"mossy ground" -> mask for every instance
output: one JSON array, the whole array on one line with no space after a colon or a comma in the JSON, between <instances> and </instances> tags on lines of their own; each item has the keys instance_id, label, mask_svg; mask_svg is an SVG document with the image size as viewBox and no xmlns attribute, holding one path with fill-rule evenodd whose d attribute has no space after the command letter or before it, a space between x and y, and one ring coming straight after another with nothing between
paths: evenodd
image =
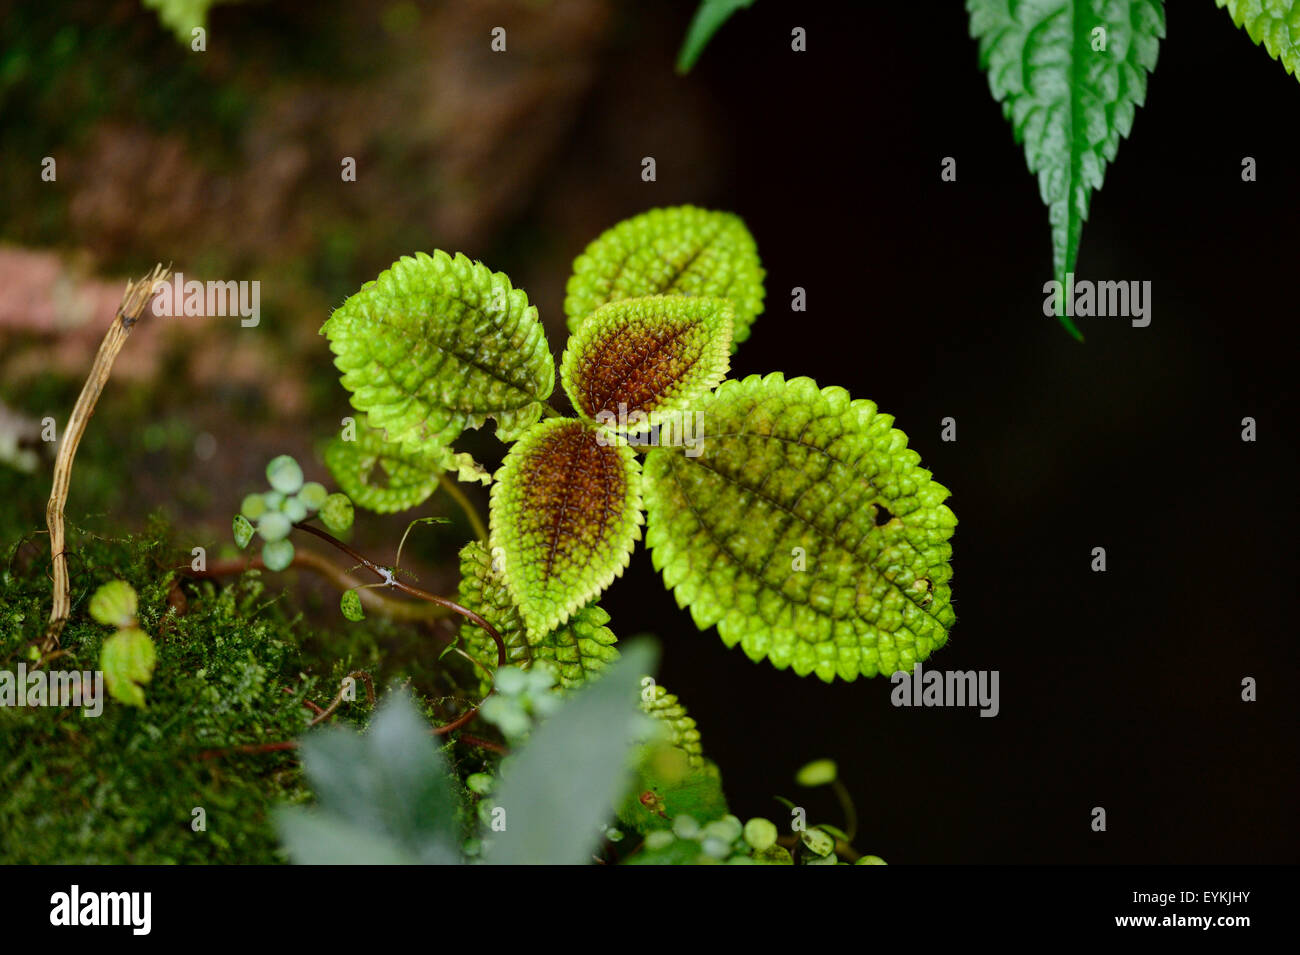
<instances>
[{"instance_id":1,"label":"mossy ground","mask_svg":"<svg viewBox=\"0 0 1300 955\"><path fill-rule=\"evenodd\" d=\"M49 663L50 669L95 670L101 643L112 631L88 618L85 605L96 586L114 577L128 581L140 594L140 625L154 637L159 657L144 710L107 700L101 716L88 719L72 708L0 707L0 863L265 863L283 861L270 817L276 806L309 798L293 751L227 754L205 759L206 752L300 737L313 716L303 699L327 705L346 673L362 668L374 676L377 690L408 681L426 700L458 695L428 633L378 620L322 628L310 623L256 570L228 583L189 580L170 569L186 559L159 520L146 533L112 538L71 529L73 614L62 638L63 655ZM0 668L14 671L43 631L49 605L48 557L34 540L9 546L0 569ZM363 722L371 711L361 686L355 703L342 704L334 720ZM195 808L204 809L206 830L192 829ZM432 706L427 713L444 722L449 713Z\"/></svg>"}]
</instances>

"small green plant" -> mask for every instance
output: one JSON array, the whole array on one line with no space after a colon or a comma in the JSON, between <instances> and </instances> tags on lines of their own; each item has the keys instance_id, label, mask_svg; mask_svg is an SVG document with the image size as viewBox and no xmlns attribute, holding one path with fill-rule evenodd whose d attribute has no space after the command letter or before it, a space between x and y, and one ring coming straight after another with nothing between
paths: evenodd
<instances>
[{"instance_id":1,"label":"small green plant","mask_svg":"<svg viewBox=\"0 0 1300 955\"><path fill-rule=\"evenodd\" d=\"M352 524L354 513L351 501L342 493L329 494L322 484L315 482L304 482L302 469L295 459L288 455L281 455L268 463L266 471L271 490L259 494L251 493L244 498L240 512L233 520L233 536L240 549L247 547L256 533L264 541L261 554L264 565L272 571L285 570L293 561L296 552L293 543L288 539L292 526L318 513L321 520L331 531L340 532L347 530Z\"/></svg>"},{"instance_id":2,"label":"small green plant","mask_svg":"<svg viewBox=\"0 0 1300 955\"><path fill-rule=\"evenodd\" d=\"M100 586L90 600L88 609L91 617L99 623L116 628L116 632L104 640L101 648L99 666L103 673L109 694L117 701L136 707L145 707L144 685L151 681L156 663L156 649L152 640L137 624L138 597L135 590L126 581L114 580Z\"/></svg>"},{"instance_id":3,"label":"small green plant","mask_svg":"<svg viewBox=\"0 0 1300 955\"><path fill-rule=\"evenodd\" d=\"M751 659L828 681L909 670L945 642L954 620L949 582L953 517L946 488L932 479L889 415L842 389L776 373L725 381L731 358L762 309L764 275L753 238L739 217L685 206L647 212L618 224L596 239L575 262L564 305L571 334L558 377L576 415L568 418L547 403L555 388L555 364L534 306L506 277L462 256L438 252L403 258L344 302L322 326L360 419L351 421L325 454L332 472L356 504L382 513L417 506L452 472L461 480L493 483L487 549L462 555L477 607L490 616L521 663L538 655L556 660L571 681L604 662L603 613L593 602L626 566L644 525L655 567L701 629L715 626L727 646L740 646ZM452 444L465 432L491 420L510 449L495 476Z\"/></svg>"},{"instance_id":4,"label":"small green plant","mask_svg":"<svg viewBox=\"0 0 1300 955\"><path fill-rule=\"evenodd\" d=\"M433 742L430 729L405 693L394 694L379 710L365 735L338 726L309 733L302 743L303 766L318 799L315 808L287 807L279 813L278 826L291 860L301 863L440 864L576 864L594 861L631 864L881 864L877 856L863 856L852 847L853 834L828 824L806 826L804 810L791 802L790 832L783 836L775 822L759 816L744 823L729 812L717 768L703 757L696 727L676 698L643 674L654 668L657 651L648 640L631 641L622 659L598 679L574 693L556 694L549 663L526 672L510 665L497 670L495 693L482 707L481 717L500 728L513 749L462 777ZM817 783L838 786L850 831L856 827L852 805L826 762L833 774Z\"/></svg>"}]
</instances>

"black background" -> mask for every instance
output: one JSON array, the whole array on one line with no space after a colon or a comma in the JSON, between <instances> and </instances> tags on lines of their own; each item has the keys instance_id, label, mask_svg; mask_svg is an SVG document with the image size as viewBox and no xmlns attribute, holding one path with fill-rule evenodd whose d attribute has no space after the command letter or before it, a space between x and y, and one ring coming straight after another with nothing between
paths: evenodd
<instances>
[{"instance_id":1,"label":"black background","mask_svg":"<svg viewBox=\"0 0 1300 955\"><path fill-rule=\"evenodd\" d=\"M843 386L894 414L929 469L953 492L956 629L932 663L942 669L1000 670L1001 714L981 719L976 710L893 708L885 679L827 685L754 663L695 626L658 583L645 550L603 599L618 634L653 630L665 645L660 680L688 702L740 816L785 812L767 794L795 796L818 820L838 818L828 792L799 793L789 775L811 757L834 757L863 817L859 847L896 862L1275 862L1296 860L1293 428L1291 327L1296 318L1299 84L1209 1L1169 3L1168 29L1144 104L1092 204L1076 272L1080 278L1152 281L1152 324L1136 329L1123 319L1078 319L1087 341L1080 346L1040 310L1052 263L1047 208L980 69L961 3L801 5L768 0L738 14L718 35L688 82L707 84L718 105L715 148L728 156L730 176L704 197L672 180L673 126L653 97L628 94L625 109L644 116L646 134L622 153L659 158L660 181L629 193L626 211L686 200L738 211L755 232L768 274L768 308L733 362L732 376L777 370ZM669 68L674 44L636 49L647 71ZM790 314L791 287L807 288L808 313ZM790 52L790 28L808 29L808 53ZM1259 702L1241 702L1241 680L1257 679ZM957 182L940 181L942 157L957 159ZM1241 181L1242 157L1257 159L1258 182ZM1257 419L1258 442L1241 441L1242 417ZM957 419L958 441L939 440L944 416ZM1108 571L1090 571L1094 546L1106 547ZM1090 830L1094 806L1107 809L1107 832Z\"/></svg>"}]
</instances>

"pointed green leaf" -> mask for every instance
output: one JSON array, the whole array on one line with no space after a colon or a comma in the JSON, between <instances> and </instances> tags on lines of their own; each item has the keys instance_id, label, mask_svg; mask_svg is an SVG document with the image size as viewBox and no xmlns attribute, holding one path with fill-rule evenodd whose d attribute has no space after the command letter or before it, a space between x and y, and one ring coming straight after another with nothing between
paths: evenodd
<instances>
[{"instance_id":1,"label":"pointed green leaf","mask_svg":"<svg viewBox=\"0 0 1300 955\"><path fill-rule=\"evenodd\" d=\"M574 272L568 283L565 309L571 334L600 306L612 301L660 294L728 297L734 306L733 346L747 339L752 322L762 310L764 271L760 264L756 244L741 218L728 213L688 206L654 209L619 223L592 242L574 264Z\"/></svg>"},{"instance_id":2,"label":"pointed green leaf","mask_svg":"<svg viewBox=\"0 0 1300 955\"><path fill-rule=\"evenodd\" d=\"M585 420L632 433L648 429L652 423L687 410L724 378L729 367L734 310L728 299L707 297L657 296L612 302L597 309L572 336L561 363L561 381L576 410Z\"/></svg>"},{"instance_id":3,"label":"pointed green leaf","mask_svg":"<svg viewBox=\"0 0 1300 955\"><path fill-rule=\"evenodd\" d=\"M579 421L556 418L539 423L512 447L496 477L491 497L491 544L508 588L533 640L567 622L573 612L599 594L626 566L642 525L640 467L630 447L608 444L603 436Z\"/></svg>"},{"instance_id":4,"label":"pointed green leaf","mask_svg":"<svg viewBox=\"0 0 1300 955\"><path fill-rule=\"evenodd\" d=\"M388 439L415 453L444 453L466 428L477 428L493 417L501 440L513 440L541 417L543 401L554 388L554 364L535 310L521 290L513 289L505 276L457 254L454 258L441 251L403 258L347 300L323 326L354 407L369 414L369 426L384 430Z\"/></svg>"},{"instance_id":5,"label":"pointed green leaf","mask_svg":"<svg viewBox=\"0 0 1300 955\"><path fill-rule=\"evenodd\" d=\"M385 439L383 432L368 427L359 421L354 441L338 437L331 440L324 453L325 462L338 484L356 505L380 513L395 513L419 506L438 489L440 475L447 470L457 470L460 481L475 480L487 484L491 476L467 454L457 453L438 445L418 452Z\"/></svg>"},{"instance_id":6,"label":"pointed green leaf","mask_svg":"<svg viewBox=\"0 0 1300 955\"><path fill-rule=\"evenodd\" d=\"M676 68L678 73L683 74L689 72L713 36L730 17L738 10L752 6L755 0L702 0L689 27L687 35L679 52Z\"/></svg>"},{"instance_id":7,"label":"pointed green leaf","mask_svg":"<svg viewBox=\"0 0 1300 955\"><path fill-rule=\"evenodd\" d=\"M397 852L424 864L451 864L460 860L456 848L460 841L457 798L450 782L450 769L430 734L430 728L408 695L396 694L384 702L365 736L338 725L310 732L302 741L303 766L320 806L315 816L302 809L289 810L281 819L281 832L288 842L295 861L340 864L353 860L335 853L347 850L357 834L369 834L374 841L375 861L397 861L391 858ZM309 842L293 836L312 834L318 827L305 820L334 823L343 835L314 850ZM301 829L285 828L284 822L295 818L302 822Z\"/></svg>"},{"instance_id":8,"label":"pointed green leaf","mask_svg":"<svg viewBox=\"0 0 1300 955\"><path fill-rule=\"evenodd\" d=\"M1024 144L1029 171L1038 175L1041 199L1049 207L1055 280L1064 285L1066 273L1074 271L1092 190L1101 188L1107 164L1114 160L1121 139L1130 133L1136 108L1145 101L1147 73L1155 69L1160 39L1165 35L1165 18L1161 0L967 0L971 36L979 41L980 64L987 72L992 95L1002 104L1016 141ZM1061 313L1061 322L1073 336L1083 339L1070 318Z\"/></svg>"},{"instance_id":9,"label":"pointed green leaf","mask_svg":"<svg viewBox=\"0 0 1300 955\"><path fill-rule=\"evenodd\" d=\"M504 812L504 831L485 833L485 860L490 864L587 864L601 839L599 823L614 814L615 802L623 796L632 776L627 762L642 718L636 703L637 682L657 664L658 652L648 640L630 642L624 655L604 676L573 694L558 711L534 730L527 745L501 765L501 786L491 802Z\"/></svg>"},{"instance_id":10,"label":"pointed green leaf","mask_svg":"<svg viewBox=\"0 0 1300 955\"><path fill-rule=\"evenodd\" d=\"M1300 78L1300 0L1215 0L1219 8L1227 8L1235 25L1245 29L1253 42L1264 46L1269 55L1280 61L1288 73Z\"/></svg>"},{"instance_id":11,"label":"pointed green leaf","mask_svg":"<svg viewBox=\"0 0 1300 955\"><path fill-rule=\"evenodd\" d=\"M949 492L919 466L919 455L907 448L905 435L870 401L853 399L841 388L818 389L813 380L772 375L728 381L700 405L701 439L695 458L676 448L652 448L645 460L647 538L656 568L701 629L716 625L727 646L740 645L750 658L831 681L908 670L945 642L954 618L950 597L949 542L957 520L944 502Z\"/></svg>"},{"instance_id":12,"label":"pointed green leaf","mask_svg":"<svg viewBox=\"0 0 1300 955\"><path fill-rule=\"evenodd\" d=\"M618 658L615 635L606 627L611 617L594 602L575 611L567 622L534 642L529 641L524 623L500 573L493 570L489 552L480 542L472 541L460 551L461 582L458 602L483 616L500 634L506 646L508 662L527 670L536 660L550 663L559 675L561 687L572 688L585 682ZM498 657L496 644L480 627L463 622L460 632L462 648L490 672L496 670ZM485 693L492 683L486 678L481 688Z\"/></svg>"}]
</instances>

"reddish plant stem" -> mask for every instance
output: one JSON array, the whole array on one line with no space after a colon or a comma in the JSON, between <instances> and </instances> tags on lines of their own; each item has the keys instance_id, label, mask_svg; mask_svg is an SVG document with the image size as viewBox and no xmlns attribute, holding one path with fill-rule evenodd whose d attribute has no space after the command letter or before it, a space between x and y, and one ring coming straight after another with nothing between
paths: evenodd
<instances>
[{"instance_id":1,"label":"reddish plant stem","mask_svg":"<svg viewBox=\"0 0 1300 955\"><path fill-rule=\"evenodd\" d=\"M466 733L462 733L458 738L459 741L468 745L475 746L503 755L508 755L509 751L506 747L493 741L488 740Z\"/></svg>"},{"instance_id":2,"label":"reddish plant stem","mask_svg":"<svg viewBox=\"0 0 1300 955\"><path fill-rule=\"evenodd\" d=\"M420 599L445 608L467 619L485 631L495 642L498 653L498 666L506 666L508 658L504 641L497 630L479 614L449 599L406 583L393 575L392 571L372 561L329 533L306 523L298 523L293 526L329 543L372 572L388 585ZM200 759L209 759L232 753L253 753L296 749L298 744L293 740L278 743L254 744L223 750L210 750L200 754ZM452 722L432 729L432 735L443 736L451 733L470 723L478 714L480 705L474 706ZM329 707L319 712L309 725L314 726L331 716L341 702L343 687ZM505 752L504 748L479 738L462 736L461 738L494 751ZM350 677L361 677L365 680L370 703L374 702L373 684L368 674L355 670ZM314 710L320 709L314 704L304 700L305 705ZM215 576L214 570L210 569L207 574Z\"/></svg>"},{"instance_id":3,"label":"reddish plant stem","mask_svg":"<svg viewBox=\"0 0 1300 955\"><path fill-rule=\"evenodd\" d=\"M331 544L365 567L392 587L417 598L436 604L464 617L486 632L496 642L498 653L498 666L505 666L507 662L506 648L503 639L493 626L480 615L449 599L406 583L393 575L390 569L380 566L330 534L310 524L299 523L294 526Z\"/></svg>"}]
</instances>

